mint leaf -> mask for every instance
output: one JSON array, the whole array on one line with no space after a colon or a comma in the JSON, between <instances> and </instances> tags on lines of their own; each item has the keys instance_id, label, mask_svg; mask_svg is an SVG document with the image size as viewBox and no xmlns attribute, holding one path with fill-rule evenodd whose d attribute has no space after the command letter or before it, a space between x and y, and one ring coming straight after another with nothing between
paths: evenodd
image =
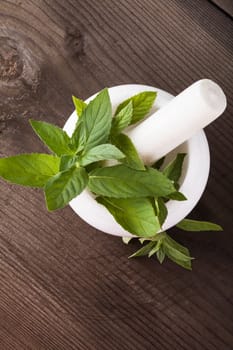
<instances>
[{"instance_id":1,"label":"mint leaf","mask_svg":"<svg viewBox=\"0 0 233 350\"><path fill-rule=\"evenodd\" d=\"M73 151L73 152L77 154L83 150L86 142L86 133L84 129L84 125L82 121L83 120L78 119L75 129L71 137L70 144L69 142L69 146Z\"/></svg>"},{"instance_id":2,"label":"mint leaf","mask_svg":"<svg viewBox=\"0 0 233 350\"><path fill-rule=\"evenodd\" d=\"M157 93L153 91L144 91L128 99L123 102L118 106L116 111L115 114L116 115L131 101L132 101L133 107L133 113L130 125L138 122L144 118L148 113L153 105L154 102L157 95Z\"/></svg>"},{"instance_id":3,"label":"mint leaf","mask_svg":"<svg viewBox=\"0 0 233 350\"><path fill-rule=\"evenodd\" d=\"M176 226L181 229L187 231L222 231L223 229L221 226L210 222L200 221L188 219L185 219L176 225Z\"/></svg>"},{"instance_id":4,"label":"mint leaf","mask_svg":"<svg viewBox=\"0 0 233 350\"><path fill-rule=\"evenodd\" d=\"M86 151L98 145L107 141L110 131L112 119L112 113L111 104L109 96L107 89L104 89L89 103L82 113L81 117L78 121L75 129L71 138L72 149L76 149L76 154L84 149Z\"/></svg>"},{"instance_id":5,"label":"mint leaf","mask_svg":"<svg viewBox=\"0 0 233 350\"><path fill-rule=\"evenodd\" d=\"M116 145L124 154L125 158L121 160L121 163L123 163L134 169L141 170L145 170L144 164L143 163L139 156L135 147L130 139L127 135L123 134L119 134L113 138L112 143Z\"/></svg>"},{"instance_id":6,"label":"mint leaf","mask_svg":"<svg viewBox=\"0 0 233 350\"><path fill-rule=\"evenodd\" d=\"M161 158L151 165L152 168L157 169L159 170L163 164L165 160L165 156Z\"/></svg>"},{"instance_id":7,"label":"mint leaf","mask_svg":"<svg viewBox=\"0 0 233 350\"><path fill-rule=\"evenodd\" d=\"M157 258L160 263L161 264L162 264L165 258L165 254L162 247L160 247L160 248L156 253Z\"/></svg>"},{"instance_id":8,"label":"mint leaf","mask_svg":"<svg viewBox=\"0 0 233 350\"><path fill-rule=\"evenodd\" d=\"M129 101L129 102L125 107L121 109L117 115L113 118L112 123L111 131L111 135L116 135L118 134L126 128L130 123L132 118L133 112L133 108L132 101Z\"/></svg>"},{"instance_id":9,"label":"mint leaf","mask_svg":"<svg viewBox=\"0 0 233 350\"><path fill-rule=\"evenodd\" d=\"M85 166L91 163L102 160L119 159L121 159L125 157L124 155L118 148L111 144L103 144L94 147L86 152L80 159L80 165Z\"/></svg>"},{"instance_id":10,"label":"mint leaf","mask_svg":"<svg viewBox=\"0 0 233 350\"><path fill-rule=\"evenodd\" d=\"M112 109L109 94L107 89L104 89L96 96L94 100L92 100L84 111L82 117L85 132L86 136L86 141L84 149L86 151L98 145L107 141L110 131L112 119Z\"/></svg>"},{"instance_id":11,"label":"mint leaf","mask_svg":"<svg viewBox=\"0 0 233 350\"><path fill-rule=\"evenodd\" d=\"M6 180L13 183L26 186L37 187L43 187L50 177L51 177L59 171L60 158L54 156L46 154L24 154L0 159L0 176Z\"/></svg>"},{"instance_id":12,"label":"mint leaf","mask_svg":"<svg viewBox=\"0 0 233 350\"><path fill-rule=\"evenodd\" d=\"M78 161L78 157L74 155L65 155L61 156L60 166L59 170L60 172L66 170L70 168Z\"/></svg>"},{"instance_id":13,"label":"mint leaf","mask_svg":"<svg viewBox=\"0 0 233 350\"><path fill-rule=\"evenodd\" d=\"M76 124L75 129L72 135L71 140L69 145L71 149L77 153L83 150L86 136L85 131L83 128L82 119L82 114L85 109L86 109L87 105L84 101L74 96L72 96L73 102L75 106L76 111L78 118Z\"/></svg>"},{"instance_id":14,"label":"mint leaf","mask_svg":"<svg viewBox=\"0 0 233 350\"><path fill-rule=\"evenodd\" d=\"M38 121L34 120L30 120L30 123L32 127L35 132L48 148L57 155L60 156L63 154L68 154L72 153L72 152L68 145L70 141L70 139L66 132L60 128L56 126L46 122Z\"/></svg>"},{"instance_id":15,"label":"mint leaf","mask_svg":"<svg viewBox=\"0 0 233 350\"><path fill-rule=\"evenodd\" d=\"M167 209L167 208L162 198L158 197L160 198L155 199L155 203L157 211L158 218L161 226L162 228L162 226L165 221L167 217L168 212Z\"/></svg>"},{"instance_id":16,"label":"mint leaf","mask_svg":"<svg viewBox=\"0 0 233 350\"><path fill-rule=\"evenodd\" d=\"M138 236L150 237L154 235L160 229L160 225L158 219L155 215L153 207L149 199L145 198L138 198L118 199L101 197L97 197L97 202L105 206L113 216L118 223L126 230L131 233Z\"/></svg>"},{"instance_id":17,"label":"mint leaf","mask_svg":"<svg viewBox=\"0 0 233 350\"><path fill-rule=\"evenodd\" d=\"M167 194L167 198L178 201L184 201L188 199L184 196L184 194L178 191L175 192L168 195Z\"/></svg>"},{"instance_id":18,"label":"mint leaf","mask_svg":"<svg viewBox=\"0 0 233 350\"><path fill-rule=\"evenodd\" d=\"M150 242L144 246L137 251L131 255L130 254L129 258L136 257L144 256L148 255L150 251L157 242Z\"/></svg>"},{"instance_id":19,"label":"mint leaf","mask_svg":"<svg viewBox=\"0 0 233 350\"><path fill-rule=\"evenodd\" d=\"M168 256L169 259L181 266L189 270L191 270L191 260L194 259L190 257L190 254L188 249L177 242L167 235L166 235L164 239L163 238L163 243L162 245L164 253Z\"/></svg>"},{"instance_id":20,"label":"mint leaf","mask_svg":"<svg viewBox=\"0 0 233 350\"><path fill-rule=\"evenodd\" d=\"M157 170L150 168L143 171L132 169L124 165L116 165L118 166L108 167L97 169L91 172L89 176L89 189L96 194L108 197L119 198L123 198L155 196L165 196L170 193L174 192L174 187L171 181L165 177L162 173Z\"/></svg>"},{"instance_id":21,"label":"mint leaf","mask_svg":"<svg viewBox=\"0 0 233 350\"><path fill-rule=\"evenodd\" d=\"M77 130L75 130L72 136L72 144L78 148L82 148L86 151L98 145L106 142L109 136L111 126L112 118L112 113L111 104L109 96L107 89L104 89L91 101L85 109L82 114L81 122L82 123L78 124Z\"/></svg>"},{"instance_id":22,"label":"mint leaf","mask_svg":"<svg viewBox=\"0 0 233 350\"><path fill-rule=\"evenodd\" d=\"M175 249L179 251L185 255L188 256L190 256L189 251L188 249L173 239L164 232L163 242L165 242L171 246Z\"/></svg>"},{"instance_id":23,"label":"mint leaf","mask_svg":"<svg viewBox=\"0 0 233 350\"><path fill-rule=\"evenodd\" d=\"M192 270L191 262L191 258L188 258L183 255L173 248L168 245L163 245L163 250L167 257L174 262L184 268L190 270Z\"/></svg>"},{"instance_id":24,"label":"mint leaf","mask_svg":"<svg viewBox=\"0 0 233 350\"><path fill-rule=\"evenodd\" d=\"M84 110L86 109L87 105L84 101L74 96L72 96L72 98L77 114L79 118L80 118Z\"/></svg>"},{"instance_id":25,"label":"mint leaf","mask_svg":"<svg viewBox=\"0 0 233 350\"><path fill-rule=\"evenodd\" d=\"M175 182L178 182L182 172L182 168L184 160L184 159L186 155L185 153L179 153L174 160L167 165L163 171L164 175L168 176L167 177Z\"/></svg>"},{"instance_id":26,"label":"mint leaf","mask_svg":"<svg viewBox=\"0 0 233 350\"><path fill-rule=\"evenodd\" d=\"M160 241L157 241L156 246L155 244L149 253L148 256L149 258L155 254L160 250L162 242L162 240L158 240Z\"/></svg>"},{"instance_id":27,"label":"mint leaf","mask_svg":"<svg viewBox=\"0 0 233 350\"><path fill-rule=\"evenodd\" d=\"M48 210L52 211L57 209L62 208L66 205L75 197L81 193L85 187L88 181L88 176L84 168L73 166L69 169L65 171L59 173L54 176L46 183L45 190L46 201Z\"/></svg>"}]
</instances>

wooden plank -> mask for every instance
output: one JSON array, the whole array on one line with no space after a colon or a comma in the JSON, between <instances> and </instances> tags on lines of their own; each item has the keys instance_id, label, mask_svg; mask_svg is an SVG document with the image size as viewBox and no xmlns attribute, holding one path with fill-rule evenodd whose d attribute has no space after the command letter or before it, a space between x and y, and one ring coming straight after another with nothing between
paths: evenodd
<instances>
[{"instance_id":1,"label":"wooden plank","mask_svg":"<svg viewBox=\"0 0 233 350\"><path fill-rule=\"evenodd\" d=\"M233 4L232 0L210 0L215 4L221 9L226 12L226 13L232 17L233 17Z\"/></svg>"},{"instance_id":2,"label":"wooden plank","mask_svg":"<svg viewBox=\"0 0 233 350\"><path fill-rule=\"evenodd\" d=\"M76 349L80 350L203 349L207 350L232 349L233 340L232 297L233 286L232 279L232 127L232 93L233 25L231 19L207 1L199 0L194 1L110 0L85 0L24 1L6 0L0 3L0 156L19 153L45 150L31 131L27 121L31 117L56 123L62 126L73 109L71 98L72 94L85 98L104 87L130 82L150 84L176 94L197 79L208 77L220 83L228 97L228 108L223 117L207 128L207 133L211 148L212 163L211 174L207 190L193 213L193 217L216 221L224 226L224 233L188 233L172 231L178 240L188 246L195 258L193 273L188 272L168 262L160 266L154 259L127 260L127 256L137 248L137 243L125 247L118 238L105 235L90 227L80 219L68 208L51 214L46 212L42 193L38 190L26 189L1 182L0 209L0 348L5 350L16 349L49 350Z\"/></svg>"}]
</instances>

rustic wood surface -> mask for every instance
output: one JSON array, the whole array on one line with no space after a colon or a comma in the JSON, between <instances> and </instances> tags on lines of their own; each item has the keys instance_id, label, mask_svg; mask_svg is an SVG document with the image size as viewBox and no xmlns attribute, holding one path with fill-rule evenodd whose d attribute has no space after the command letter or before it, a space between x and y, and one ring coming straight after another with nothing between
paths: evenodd
<instances>
[{"instance_id":1,"label":"rustic wood surface","mask_svg":"<svg viewBox=\"0 0 233 350\"><path fill-rule=\"evenodd\" d=\"M124 83L143 83L162 88L176 95L193 81L205 77L210 78L221 84L228 97L228 107L223 116L206 130L211 150L211 172L207 189L191 217L212 220L224 226L224 233L182 233L172 229L172 234L181 242L188 246L195 257L191 273L167 261L161 267L155 259L128 260L127 256L139 246L135 243L125 247L120 239L106 235L88 226L68 208L51 214L46 211L41 191L14 186L0 180L0 350L69 350L143 350L164 349L229 350L233 348L233 283L232 279L233 257L232 215L233 185L232 174L233 88L233 24L229 15L207 0L39 0L0 0L0 157L19 153L45 150L31 130L27 120L31 117L62 125L73 109L71 98L72 93L84 99L104 87Z\"/></svg>"},{"instance_id":2,"label":"rustic wood surface","mask_svg":"<svg viewBox=\"0 0 233 350\"><path fill-rule=\"evenodd\" d=\"M233 17L233 1L231 0L210 0L214 3L221 9L226 13L232 17Z\"/></svg>"}]
</instances>

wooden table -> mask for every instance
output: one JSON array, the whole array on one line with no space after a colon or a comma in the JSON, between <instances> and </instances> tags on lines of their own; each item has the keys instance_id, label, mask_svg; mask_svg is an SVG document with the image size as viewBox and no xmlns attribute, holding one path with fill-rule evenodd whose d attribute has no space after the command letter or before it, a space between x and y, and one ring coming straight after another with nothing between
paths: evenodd
<instances>
[{"instance_id":1,"label":"wooden table","mask_svg":"<svg viewBox=\"0 0 233 350\"><path fill-rule=\"evenodd\" d=\"M194 233L171 231L177 240L188 246L196 259L191 273L167 261L161 267L154 258L129 260L127 256L138 247L137 243L124 246L120 239L99 232L78 218L69 207L51 214L46 211L41 191L14 186L1 181L0 194L0 350L37 350L94 350L195 349L224 350L233 348L232 270L233 266L232 252L233 164L232 140L233 122L232 84L233 78L233 30L231 1L183 0L40 0L0 0L0 157L23 152L46 151L30 128L28 118L33 118L55 123L62 126L73 109L71 94L85 98L104 87L133 82L156 86L176 94L196 80L205 77L215 80L222 86L228 98L228 107L223 116L206 130L211 150L211 173L207 189L191 217L212 220L224 226L224 232Z\"/></svg>"}]
</instances>

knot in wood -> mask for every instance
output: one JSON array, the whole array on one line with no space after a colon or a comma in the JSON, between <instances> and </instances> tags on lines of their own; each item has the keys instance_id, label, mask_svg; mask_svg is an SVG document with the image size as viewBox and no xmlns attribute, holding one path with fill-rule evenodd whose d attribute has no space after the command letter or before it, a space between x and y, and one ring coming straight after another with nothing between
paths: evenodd
<instances>
[{"instance_id":1,"label":"knot in wood","mask_svg":"<svg viewBox=\"0 0 233 350\"><path fill-rule=\"evenodd\" d=\"M80 30L79 29L72 26L66 28L65 33L64 42L64 46L68 53L72 56L76 56L84 53L84 37Z\"/></svg>"},{"instance_id":2,"label":"knot in wood","mask_svg":"<svg viewBox=\"0 0 233 350\"><path fill-rule=\"evenodd\" d=\"M0 112L0 121L5 121L19 116L24 114L26 108L30 107L34 98L38 95L41 79L41 56L40 51L38 48L29 38L12 31L1 31L0 27Z\"/></svg>"},{"instance_id":3,"label":"knot in wood","mask_svg":"<svg viewBox=\"0 0 233 350\"><path fill-rule=\"evenodd\" d=\"M5 37L1 38L0 39L0 80L5 81L9 81L17 79L22 73L23 69L23 63L19 52L17 48L17 42L12 39Z\"/></svg>"}]
</instances>

